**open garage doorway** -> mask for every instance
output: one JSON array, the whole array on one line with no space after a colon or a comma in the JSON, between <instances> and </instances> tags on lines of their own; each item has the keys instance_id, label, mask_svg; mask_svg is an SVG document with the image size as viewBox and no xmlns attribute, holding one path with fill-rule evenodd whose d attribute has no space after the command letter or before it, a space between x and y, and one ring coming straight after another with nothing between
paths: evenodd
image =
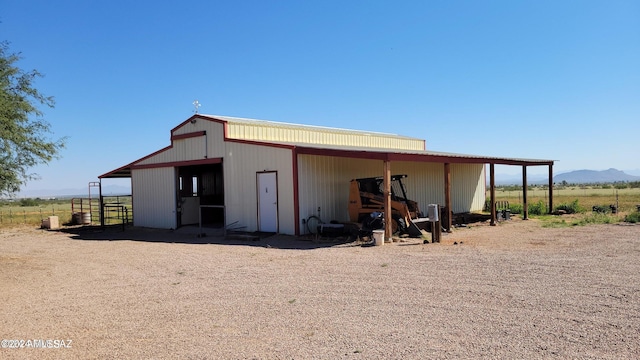
<instances>
[{"instance_id":1,"label":"open garage doorway","mask_svg":"<svg viewBox=\"0 0 640 360\"><path fill-rule=\"evenodd\" d=\"M189 225L198 225L202 216L202 226L213 227L224 227L224 191L222 163L199 165L177 167L177 183L178 194L177 219L178 227Z\"/></svg>"}]
</instances>

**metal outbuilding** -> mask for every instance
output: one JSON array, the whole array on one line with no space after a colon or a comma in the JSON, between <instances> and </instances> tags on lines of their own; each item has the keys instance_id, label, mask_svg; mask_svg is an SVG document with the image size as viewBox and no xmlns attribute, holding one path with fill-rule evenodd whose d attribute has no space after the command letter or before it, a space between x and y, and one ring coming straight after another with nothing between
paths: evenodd
<instances>
[{"instance_id":1,"label":"metal outbuilding","mask_svg":"<svg viewBox=\"0 0 640 360\"><path fill-rule=\"evenodd\" d=\"M352 178L390 176L391 172L407 174L407 187L413 198L421 204L442 204L449 214L482 211L486 197L486 165L490 165L491 202L495 203L494 180L494 164L522 166L525 185L527 166L549 166L549 186L551 186L553 160L502 158L427 151L424 140L391 134L303 125L212 115L195 114L171 130L170 145L122 167L104 174L98 178L131 178L135 226L172 229L202 221L238 225L249 231L261 231L297 235L304 234L302 223L308 216L320 214L322 219L344 221L348 219L349 182ZM492 210L492 223L495 223L495 209ZM526 210L526 185L524 196Z\"/></svg>"}]
</instances>

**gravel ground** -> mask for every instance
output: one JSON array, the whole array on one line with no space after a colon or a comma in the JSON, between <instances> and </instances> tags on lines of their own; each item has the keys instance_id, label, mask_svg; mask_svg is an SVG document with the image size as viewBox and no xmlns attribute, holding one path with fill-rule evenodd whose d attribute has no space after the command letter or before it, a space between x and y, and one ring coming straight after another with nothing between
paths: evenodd
<instances>
[{"instance_id":1,"label":"gravel ground","mask_svg":"<svg viewBox=\"0 0 640 360\"><path fill-rule=\"evenodd\" d=\"M640 225L599 225L558 229L543 228L534 220L514 220L492 227L482 225L458 229L437 244L425 244L411 239L371 248L358 243L316 243L278 235L251 242L210 237L201 239L174 232L138 229L98 232L76 229L60 232L28 228L2 229L0 235L0 340L62 340L71 347L49 348L0 348L0 358L155 359L337 359L514 358L640 359ZM5 347L16 343L2 341Z\"/></svg>"}]
</instances>

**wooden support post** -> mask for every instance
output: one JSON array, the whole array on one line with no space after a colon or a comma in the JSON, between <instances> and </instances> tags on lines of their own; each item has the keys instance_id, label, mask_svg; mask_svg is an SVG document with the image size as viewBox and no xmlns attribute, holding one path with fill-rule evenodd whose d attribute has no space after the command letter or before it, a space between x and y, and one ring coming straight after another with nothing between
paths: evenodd
<instances>
[{"instance_id":1,"label":"wooden support post","mask_svg":"<svg viewBox=\"0 0 640 360\"><path fill-rule=\"evenodd\" d=\"M385 231L384 240L386 241L392 239L392 222L391 197L391 168L389 160L384 160L383 188L384 187L383 193L384 199L384 211Z\"/></svg>"},{"instance_id":2,"label":"wooden support post","mask_svg":"<svg viewBox=\"0 0 640 360\"><path fill-rule=\"evenodd\" d=\"M523 220L528 220L528 209L527 192L528 188L527 181L527 170L526 165L523 165L522 169L523 197Z\"/></svg>"},{"instance_id":3,"label":"wooden support post","mask_svg":"<svg viewBox=\"0 0 640 360\"><path fill-rule=\"evenodd\" d=\"M553 166L551 163L549 166L549 177L548 179L549 195L548 213L551 214L553 211Z\"/></svg>"},{"instance_id":4,"label":"wooden support post","mask_svg":"<svg viewBox=\"0 0 640 360\"><path fill-rule=\"evenodd\" d=\"M495 202L496 204L495 185L495 164L491 163L490 166L490 211L491 215L490 226L496 226L496 222L497 220Z\"/></svg>"},{"instance_id":5,"label":"wooden support post","mask_svg":"<svg viewBox=\"0 0 640 360\"><path fill-rule=\"evenodd\" d=\"M451 193L451 174L450 163L444 163L445 187L445 200L446 216L444 226L447 232L451 232L452 226L452 216Z\"/></svg>"}]
</instances>

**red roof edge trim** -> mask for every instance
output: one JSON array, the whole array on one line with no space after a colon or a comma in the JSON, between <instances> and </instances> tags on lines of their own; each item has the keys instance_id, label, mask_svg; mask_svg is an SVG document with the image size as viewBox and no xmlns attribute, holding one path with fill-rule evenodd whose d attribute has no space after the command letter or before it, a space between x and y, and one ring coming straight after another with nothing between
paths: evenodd
<instances>
[{"instance_id":1,"label":"red roof edge trim","mask_svg":"<svg viewBox=\"0 0 640 360\"><path fill-rule=\"evenodd\" d=\"M219 164L223 162L223 158L208 158L206 159L188 160L171 162L157 163L137 165L133 165L131 169L148 169L153 168L174 167L187 166L200 165Z\"/></svg>"},{"instance_id":2,"label":"red roof edge trim","mask_svg":"<svg viewBox=\"0 0 640 360\"><path fill-rule=\"evenodd\" d=\"M171 141L190 138L198 137L206 135L206 131L199 131L195 132L181 134L171 136Z\"/></svg>"},{"instance_id":3,"label":"red roof edge trim","mask_svg":"<svg viewBox=\"0 0 640 360\"><path fill-rule=\"evenodd\" d=\"M194 114L186 120L181 123L175 127L170 131L172 136L175 131L180 128L189 123L190 123L195 120L196 122L199 118L200 120L216 122L222 124L226 124L227 122L223 120L214 117L198 114Z\"/></svg>"}]
</instances>

